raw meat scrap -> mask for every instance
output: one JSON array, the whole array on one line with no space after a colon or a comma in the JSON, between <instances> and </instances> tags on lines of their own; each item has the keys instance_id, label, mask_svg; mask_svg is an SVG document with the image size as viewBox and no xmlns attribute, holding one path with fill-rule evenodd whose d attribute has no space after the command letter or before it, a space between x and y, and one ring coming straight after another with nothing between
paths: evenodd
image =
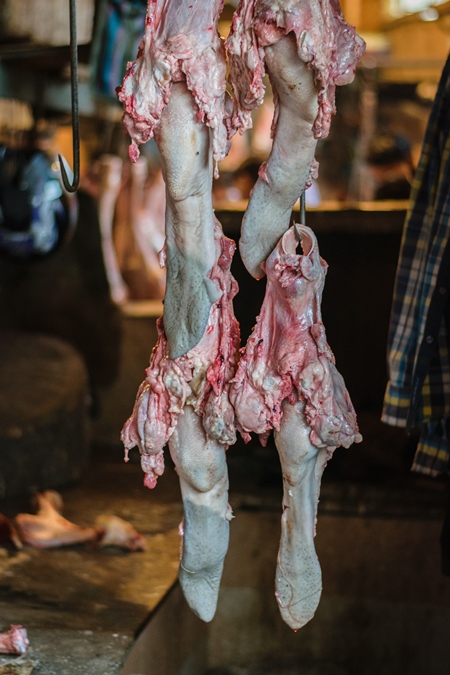
<instances>
[{"instance_id":1,"label":"raw meat scrap","mask_svg":"<svg viewBox=\"0 0 450 675\"><path fill-rule=\"evenodd\" d=\"M0 654L6 654L21 655L25 654L29 646L29 642L26 629L20 625L11 625L8 631L0 633Z\"/></svg>"},{"instance_id":2,"label":"raw meat scrap","mask_svg":"<svg viewBox=\"0 0 450 675\"><path fill-rule=\"evenodd\" d=\"M138 392L133 412L121 433L127 456L130 449L137 446L141 454L141 464L146 475L145 484L151 488L155 487L157 479L164 471L163 449L175 429L178 416L183 413L184 406L189 405L201 418L203 427L207 435L225 446L235 443L234 412L228 400L228 384L235 371L239 342L239 328L233 312L232 300L237 291L237 284L229 272L235 246L232 241L223 236L220 224L216 220L215 235L217 258L209 277L221 291L221 297L212 307L204 336L195 347L179 358L170 359L164 329L163 316L157 321L158 341L152 353L149 367L146 371L146 377Z\"/></svg>"},{"instance_id":3,"label":"raw meat scrap","mask_svg":"<svg viewBox=\"0 0 450 675\"><path fill-rule=\"evenodd\" d=\"M18 514L15 519L16 525L22 540L27 544L36 548L51 548L82 543L95 540L98 532L93 528L83 528L72 523L59 514L62 507L62 498L57 492L49 490L45 492L37 494L38 511L36 515L26 513Z\"/></svg>"},{"instance_id":4,"label":"raw meat scrap","mask_svg":"<svg viewBox=\"0 0 450 675\"><path fill-rule=\"evenodd\" d=\"M110 546L114 546L133 551L146 551L146 545L145 537L137 532L132 525L118 516L110 515L99 515L95 521L95 527L98 537L98 546L103 547Z\"/></svg>"},{"instance_id":5,"label":"raw meat scrap","mask_svg":"<svg viewBox=\"0 0 450 675\"><path fill-rule=\"evenodd\" d=\"M171 96L171 87L174 82L185 81L197 104L199 119L204 120L213 132L213 154L216 161L223 159L227 152L227 134L224 122L225 109L226 73L225 51L217 30L218 19L223 7L223 0L149 0L144 37L140 45L136 60L129 64L122 86L118 90L118 96L125 106L124 123L132 139L129 151L131 160L135 162L139 154L138 145L147 142L153 135L160 122L161 115Z\"/></svg>"},{"instance_id":6,"label":"raw meat scrap","mask_svg":"<svg viewBox=\"0 0 450 675\"><path fill-rule=\"evenodd\" d=\"M272 86L275 109L272 127L273 144L268 160L261 166L258 179L251 193L242 226L239 246L242 260L249 273L257 279L263 276L263 264L290 225L291 211L296 201L317 175L318 165L314 158L317 139L327 136L334 107L335 85L348 83L353 79L357 62L363 53L364 43L356 34L353 28L344 22L337 0L242 0L233 19L232 31L226 43L230 62L230 80L234 93L234 110L229 126L230 137L237 129L241 132L251 126L251 111L262 103L264 94L263 75L267 71Z\"/></svg>"},{"instance_id":7,"label":"raw meat scrap","mask_svg":"<svg viewBox=\"0 0 450 675\"><path fill-rule=\"evenodd\" d=\"M327 267L326 263L320 258L316 238L307 226L293 227L285 233L265 264L267 279L266 293L260 315L245 348L235 377L231 384L230 399L235 408L239 430L247 441L252 431L260 435L261 442L265 445L270 431L274 429L275 444L279 453L283 477L283 509L280 544L276 572L276 595L282 618L293 630L298 630L312 618L319 602L322 590L321 571L314 545L317 511L322 473L333 451L339 446L349 447L352 443L361 441L354 410L343 380L336 368L333 355L327 343L321 316L320 304ZM301 236L303 255L297 255L297 231Z\"/></svg>"},{"instance_id":8,"label":"raw meat scrap","mask_svg":"<svg viewBox=\"0 0 450 675\"><path fill-rule=\"evenodd\" d=\"M298 243L293 226L284 234L276 248L266 261L267 286L263 305L255 327L242 354L236 375L231 384L230 399L235 409L239 429L245 440L249 440L249 431L260 434L261 443L265 444L272 428L279 430L283 413L282 404L285 399L292 403L298 400L305 402L305 418L311 429L310 440L317 447L325 447L331 451L339 446L349 447L353 443L361 440L357 425L355 412L342 377L336 369L334 357L326 340L320 306L327 266L319 255L316 237L307 226L299 226L304 254L297 255L296 250Z\"/></svg>"}]
</instances>

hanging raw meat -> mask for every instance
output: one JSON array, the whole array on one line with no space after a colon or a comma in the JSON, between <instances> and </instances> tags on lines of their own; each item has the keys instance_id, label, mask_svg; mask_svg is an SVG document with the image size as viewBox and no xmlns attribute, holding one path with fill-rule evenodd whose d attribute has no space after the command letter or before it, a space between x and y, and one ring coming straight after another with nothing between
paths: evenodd
<instances>
[{"instance_id":1,"label":"hanging raw meat","mask_svg":"<svg viewBox=\"0 0 450 675\"><path fill-rule=\"evenodd\" d=\"M224 51L217 34L217 19L222 3L173 1L150 3L145 37L136 62L128 71L120 95L126 106L125 121L134 141L142 142L154 134L160 152L166 189L166 240L163 256L167 274L163 316L158 322L158 342L152 354L146 380L141 385L132 416L125 425L122 436L126 451L135 446L139 448L147 486L153 488L164 467L163 448L168 443L179 476L184 506L184 519L181 531L183 543L179 579L189 606L205 621L211 620L215 612L224 558L228 545L228 532L231 510L228 505L228 478L224 450L235 441L234 412L228 400L228 384L235 371L240 332L231 305L238 286L229 272L235 244L224 237L212 207L213 162L224 155L227 143L223 114L225 90L225 68ZM137 126L144 133L135 135Z\"/></svg>"},{"instance_id":2,"label":"hanging raw meat","mask_svg":"<svg viewBox=\"0 0 450 675\"><path fill-rule=\"evenodd\" d=\"M123 429L122 436L126 451L137 445L141 453L141 462L145 475L145 484L152 489L164 469L163 449L167 442L179 476L184 508L184 520L180 530L183 542L179 578L185 596L192 610L205 621L211 621L215 612L224 560L228 545L228 533L231 510L228 504L228 479L225 451L235 440L234 412L229 402L229 383L235 371L239 344L239 328L233 313L232 300L238 288L229 271L235 244L223 236L220 225L216 220L215 237L216 261L209 278L219 293L219 298L212 307L204 335L196 346L180 357L171 359L164 327L164 316L158 320L158 342L152 354L146 378L139 391L133 413Z\"/></svg>"},{"instance_id":3,"label":"hanging raw meat","mask_svg":"<svg viewBox=\"0 0 450 675\"><path fill-rule=\"evenodd\" d=\"M344 20L337 0L241 0L233 19L232 30L226 44L230 62L230 80L234 94L234 107L230 123L230 133L251 128L251 111L261 104L264 96L263 74L267 70L272 86L275 104L275 112L272 129L273 145L268 161L260 168L260 176L252 192L242 225L240 250L243 261L249 272L257 279L264 275L261 266L289 226L292 207L317 173L317 163L313 160L317 139L327 137L334 108L335 86L349 83L353 80L357 64L364 50L364 42Z\"/></svg>"},{"instance_id":4,"label":"hanging raw meat","mask_svg":"<svg viewBox=\"0 0 450 675\"><path fill-rule=\"evenodd\" d=\"M164 469L163 449L171 437L186 406L191 407L199 418L205 434L224 446L232 445L236 440L234 412L229 402L229 382L235 373L239 344L239 328L233 312L232 300L237 291L237 285L230 272L231 261L235 247L232 241L224 237L220 225L216 220L216 243L217 259L210 276L212 282L220 292L220 297L211 310L207 327L201 341L185 354L174 359L170 358L169 349L164 323L164 316L157 321L158 341L152 353L146 376L138 392L134 409L122 432L122 439L127 450L137 446L141 453L141 464L146 475L145 484L152 489Z\"/></svg>"},{"instance_id":5,"label":"hanging raw meat","mask_svg":"<svg viewBox=\"0 0 450 675\"><path fill-rule=\"evenodd\" d=\"M296 254L298 242L294 226L286 232L263 266L267 277L267 288L260 315L244 350L230 392L230 398L236 413L239 429L245 440L249 440L250 432L258 433L264 446L271 430L275 429L275 442L280 456L284 484L282 530L276 575L276 594L283 619L294 629L298 629L312 618L321 595L321 572L313 543L321 477L327 461L338 446L347 447L361 441L354 410L342 377L336 369L334 357L326 340L320 306L327 266L319 255L316 237L308 227L299 226L304 255Z\"/></svg>"}]
</instances>

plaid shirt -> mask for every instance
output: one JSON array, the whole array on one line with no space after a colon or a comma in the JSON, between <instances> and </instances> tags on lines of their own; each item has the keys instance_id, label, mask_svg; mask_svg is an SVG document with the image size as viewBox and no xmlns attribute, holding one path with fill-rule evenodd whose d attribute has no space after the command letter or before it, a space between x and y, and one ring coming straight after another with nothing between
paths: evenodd
<instances>
[{"instance_id":1,"label":"plaid shirt","mask_svg":"<svg viewBox=\"0 0 450 675\"><path fill-rule=\"evenodd\" d=\"M412 470L435 476L447 470L450 456L448 433L450 429L450 361L449 357L450 263L450 56L443 72L429 121L418 167L413 185L409 210L405 222L395 284L388 343L388 360L389 380L384 400L382 420L390 425L406 427L407 431L419 427L422 431Z\"/></svg>"}]
</instances>

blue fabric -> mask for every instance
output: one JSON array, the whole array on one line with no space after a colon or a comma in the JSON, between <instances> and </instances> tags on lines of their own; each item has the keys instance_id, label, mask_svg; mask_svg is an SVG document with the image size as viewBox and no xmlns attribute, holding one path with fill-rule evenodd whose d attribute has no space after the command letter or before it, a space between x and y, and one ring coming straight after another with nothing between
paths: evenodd
<instances>
[{"instance_id":1,"label":"blue fabric","mask_svg":"<svg viewBox=\"0 0 450 675\"><path fill-rule=\"evenodd\" d=\"M147 0L104 0L100 8L93 50L93 84L96 94L113 99L118 104L115 90L122 82L126 69L127 62L135 59L139 44L144 33L147 4Z\"/></svg>"}]
</instances>

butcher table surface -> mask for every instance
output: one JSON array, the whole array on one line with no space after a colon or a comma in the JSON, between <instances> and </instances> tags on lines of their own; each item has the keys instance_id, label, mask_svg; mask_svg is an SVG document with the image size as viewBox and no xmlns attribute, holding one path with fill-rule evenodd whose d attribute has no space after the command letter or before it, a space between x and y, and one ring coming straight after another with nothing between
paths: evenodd
<instances>
[{"instance_id":1,"label":"butcher table surface","mask_svg":"<svg viewBox=\"0 0 450 675\"><path fill-rule=\"evenodd\" d=\"M163 490L157 487L152 495L142 484L143 474L136 459L125 466L121 460L121 449L94 452L90 466L81 482L61 490L65 503L64 516L80 526L91 526L99 514L117 515L132 523L146 538L147 548L146 552L124 552L117 548L96 549L88 544L48 550L0 548L0 629L5 630L12 624L21 624L27 629L30 645L26 657L0 657L0 673L28 673L27 664L34 665L31 675L113 675L118 674L136 635L171 586L176 582L179 554L178 524L182 513L176 478L173 471L166 471ZM10 517L21 511L31 511L29 499L24 498L2 503L0 510ZM6 667L11 661L16 664L13 670Z\"/></svg>"}]
</instances>

